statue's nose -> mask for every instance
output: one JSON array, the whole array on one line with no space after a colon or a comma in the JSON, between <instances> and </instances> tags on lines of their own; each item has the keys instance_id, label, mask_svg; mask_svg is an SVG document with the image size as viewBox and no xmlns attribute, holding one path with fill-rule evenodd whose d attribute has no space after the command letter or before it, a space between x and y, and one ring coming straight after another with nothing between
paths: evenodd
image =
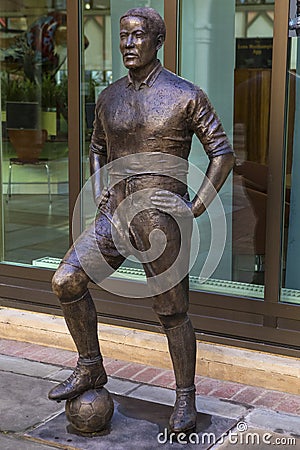
<instances>
[{"instance_id":1,"label":"statue's nose","mask_svg":"<svg viewBox=\"0 0 300 450\"><path fill-rule=\"evenodd\" d=\"M134 46L134 43L132 35L130 35L127 37L126 44L126 48L129 48Z\"/></svg>"}]
</instances>

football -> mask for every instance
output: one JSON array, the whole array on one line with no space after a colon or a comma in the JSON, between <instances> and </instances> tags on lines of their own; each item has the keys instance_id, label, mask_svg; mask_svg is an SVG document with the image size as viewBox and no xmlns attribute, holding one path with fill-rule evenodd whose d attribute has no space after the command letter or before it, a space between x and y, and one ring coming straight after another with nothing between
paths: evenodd
<instances>
[{"instance_id":1,"label":"football","mask_svg":"<svg viewBox=\"0 0 300 450\"><path fill-rule=\"evenodd\" d=\"M104 388L99 388L101 389L88 390L76 398L66 401L65 412L66 410L66 416L73 428L82 433L94 433L99 432L107 428L113 414L114 408L114 404L110 393Z\"/></svg>"}]
</instances>

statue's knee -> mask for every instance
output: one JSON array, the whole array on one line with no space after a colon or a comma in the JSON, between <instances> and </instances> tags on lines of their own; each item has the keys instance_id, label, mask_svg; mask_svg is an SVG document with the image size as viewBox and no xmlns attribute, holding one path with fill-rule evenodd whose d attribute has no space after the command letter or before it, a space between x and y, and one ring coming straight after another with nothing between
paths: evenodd
<instances>
[{"instance_id":1,"label":"statue's knee","mask_svg":"<svg viewBox=\"0 0 300 450\"><path fill-rule=\"evenodd\" d=\"M167 315L158 315L158 317L161 323L165 329L176 327L180 325L186 320L187 320L187 314L185 313L175 313L177 314Z\"/></svg>"},{"instance_id":2,"label":"statue's knee","mask_svg":"<svg viewBox=\"0 0 300 450\"><path fill-rule=\"evenodd\" d=\"M81 296L87 289L88 279L82 270L77 269L67 264L62 264L55 273L52 279L52 289L59 299L67 301L72 300Z\"/></svg>"},{"instance_id":3,"label":"statue's knee","mask_svg":"<svg viewBox=\"0 0 300 450\"><path fill-rule=\"evenodd\" d=\"M61 275L59 271L60 270L57 270L54 275L52 279L52 290L56 296L57 295L60 299L61 298L64 291L67 290L66 279L63 277Z\"/></svg>"}]
</instances>

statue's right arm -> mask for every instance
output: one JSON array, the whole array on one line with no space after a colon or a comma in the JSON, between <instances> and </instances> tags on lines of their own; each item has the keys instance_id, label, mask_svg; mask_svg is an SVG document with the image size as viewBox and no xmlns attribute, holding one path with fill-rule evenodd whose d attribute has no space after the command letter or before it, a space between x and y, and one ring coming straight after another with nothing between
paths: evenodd
<instances>
[{"instance_id":1,"label":"statue's right arm","mask_svg":"<svg viewBox=\"0 0 300 450\"><path fill-rule=\"evenodd\" d=\"M98 112L98 102L97 104L95 114L95 118L93 126L93 130L89 152L90 172L91 177L92 175L92 182L94 201L98 205L104 193L105 180L103 178L104 170L100 170L106 165L107 161L107 155L106 138L105 134Z\"/></svg>"}]
</instances>

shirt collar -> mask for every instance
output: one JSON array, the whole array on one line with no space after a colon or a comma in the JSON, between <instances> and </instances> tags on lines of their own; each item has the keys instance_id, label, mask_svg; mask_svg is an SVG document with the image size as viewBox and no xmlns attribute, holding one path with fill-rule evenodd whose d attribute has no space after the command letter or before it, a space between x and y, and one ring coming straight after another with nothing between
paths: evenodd
<instances>
[{"instance_id":1,"label":"shirt collar","mask_svg":"<svg viewBox=\"0 0 300 450\"><path fill-rule=\"evenodd\" d=\"M153 85L161 71L162 71L162 66L160 61L158 59L155 66L152 70L147 76L140 84L139 89L143 86L147 86L150 87ZM128 81L127 86L134 85L134 83L130 73L130 71L129 70L127 77L128 77Z\"/></svg>"}]
</instances>

